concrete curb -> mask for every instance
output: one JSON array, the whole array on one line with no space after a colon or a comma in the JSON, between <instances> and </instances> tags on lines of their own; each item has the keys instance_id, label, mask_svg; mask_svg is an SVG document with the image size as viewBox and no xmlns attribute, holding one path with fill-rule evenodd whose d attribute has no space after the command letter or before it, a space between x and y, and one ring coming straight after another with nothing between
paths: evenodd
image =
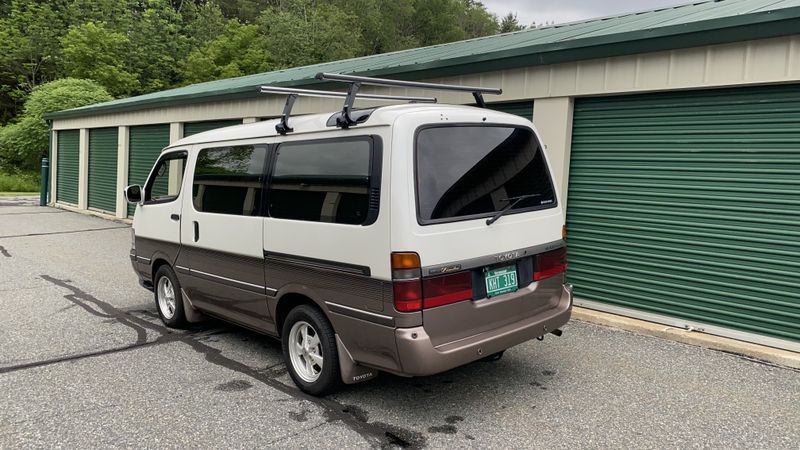
<instances>
[{"instance_id":1,"label":"concrete curb","mask_svg":"<svg viewBox=\"0 0 800 450\"><path fill-rule=\"evenodd\" d=\"M800 369L800 353L793 352L717 336L695 331L690 331L665 325L579 307L573 307L572 319L615 328L711 349L744 356L750 358L795 369Z\"/></svg>"}]
</instances>

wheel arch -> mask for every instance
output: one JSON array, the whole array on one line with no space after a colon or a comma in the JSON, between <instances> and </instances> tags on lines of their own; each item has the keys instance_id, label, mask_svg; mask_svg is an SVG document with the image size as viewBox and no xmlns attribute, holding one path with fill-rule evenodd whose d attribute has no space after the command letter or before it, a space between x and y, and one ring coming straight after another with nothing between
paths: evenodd
<instances>
[{"instance_id":1,"label":"wheel arch","mask_svg":"<svg viewBox=\"0 0 800 450\"><path fill-rule=\"evenodd\" d=\"M150 278L152 283L155 285L155 276L157 272L162 266L166 265L172 268L172 266L166 258L161 256L155 256L151 262Z\"/></svg>"},{"instance_id":2,"label":"wheel arch","mask_svg":"<svg viewBox=\"0 0 800 450\"><path fill-rule=\"evenodd\" d=\"M288 314L294 307L305 304L314 307L322 312L323 316L333 325L324 302L307 289L297 289L287 288L278 293L276 305L273 314L275 321L276 329L278 336L281 336L283 331L283 323Z\"/></svg>"}]
</instances>

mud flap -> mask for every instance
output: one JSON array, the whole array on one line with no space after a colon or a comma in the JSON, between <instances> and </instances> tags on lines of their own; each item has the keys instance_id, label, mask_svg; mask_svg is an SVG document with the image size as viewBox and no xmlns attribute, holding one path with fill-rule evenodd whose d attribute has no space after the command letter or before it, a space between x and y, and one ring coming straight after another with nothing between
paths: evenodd
<instances>
[{"instance_id":1,"label":"mud flap","mask_svg":"<svg viewBox=\"0 0 800 450\"><path fill-rule=\"evenodd\" d=\"M351 355L341 340L338 334L335 335L337 345L342 381L346 384L355 384L375 378L378 374L377 370L365 367L358 364L354 361Z\"/></svg>"},{"instance_id":2,"label":"mud flap","mask_svg":"<svg viewBox=\"0 0 800 450\"><path fill-rule=\"evenodd\" d=\"M190 323L199 323L207 321L208 317L193 307L185 291L181 288L182 299L186 320Z\"/></svg>"}]
</instances>

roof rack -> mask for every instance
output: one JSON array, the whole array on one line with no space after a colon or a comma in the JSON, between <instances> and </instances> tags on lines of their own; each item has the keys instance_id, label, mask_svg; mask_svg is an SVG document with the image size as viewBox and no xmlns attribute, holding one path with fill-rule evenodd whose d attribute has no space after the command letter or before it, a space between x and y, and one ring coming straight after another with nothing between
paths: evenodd
<instances>
[{"instance_id":1,"label":"roof rack","mask_svg":"<svg viewBox=\"0 0 800 450\"><path fill-rule=\"evenodd\" d=\"M324 81L336 81L350 84L347 92L328 91L264 86L259 87L259 93L271 93L288 95L280 121L275 127L277 132L282 135L294 130L288 125L288 120L295 101L298 96L324 97L345 97L341 116L335 120L338 127L347 128L358 123L352 116L353 104L356 98L366 99L434 103L438 102L436 97L399 96L376 94L362 94L358 92L363 85L418 88L432 90L448 91L471 92L478 106L486 108L486 104L483 98L483 94L489 94L498 95L502 94L502 89L418 82L329 73L318 73L315 78Z\"/></svg>"},{"instance_id":2,"label":"roof rack","mask_svg":"<svg viewBox=\"0 0 800 450\"><path fill-rule=\"evenodd\" d=\"M482 94L491 94L498 95L502 94L502 89L496 88L489 88L469 86L453 85L387 79L350 75L330 73L318 73L315 78L319 80L337 81L351 84L350 85L342 112L342 117L338 119L338 125L345 128L355 124L350 114L355 97L361 86L366 85L419 88L432 90L449 91L471 92L478 106L483 108L487 107Z\"/></svg>"},{"instance_id":3,"label":"roof rack","mask_svg":"<svg viewBox=\"0 0 800 450\"><path fill-rule=\"evenodd\" d=\"M275 126L277 132L283 135L294 130L288 124L288 119L296 99L299 96L331 98L349 98L350 93L341 92L278 87L266 86L262 86L258 89L260 93L284 94L288 96L282 113L280 122ZM361 99L403 101L419 103L436 103L437 99L433 97L407 96L381 95L379 94L357 94L357 97ZM350 103L352 106L352 99Z\"/></svg>"}]
</instances>

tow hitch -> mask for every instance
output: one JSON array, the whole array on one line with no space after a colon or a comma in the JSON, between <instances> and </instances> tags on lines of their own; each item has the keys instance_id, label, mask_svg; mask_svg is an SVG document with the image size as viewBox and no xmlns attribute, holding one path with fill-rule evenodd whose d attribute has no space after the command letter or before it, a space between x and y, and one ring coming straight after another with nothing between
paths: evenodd
<instances>
[{"instance_id":1,"label":"tow hitch","mask_svg":"<svg viewBox=\"0 0 800 450\"><path fill-rule=\"evenodd\" d=\"M563 332L563 331L559 329L556 329L549 332L552 334L558 337L562 336ZM544 335L537 337L537 340L542 341L543 341L544 337Z\"/></svg>"}]
</instances>

